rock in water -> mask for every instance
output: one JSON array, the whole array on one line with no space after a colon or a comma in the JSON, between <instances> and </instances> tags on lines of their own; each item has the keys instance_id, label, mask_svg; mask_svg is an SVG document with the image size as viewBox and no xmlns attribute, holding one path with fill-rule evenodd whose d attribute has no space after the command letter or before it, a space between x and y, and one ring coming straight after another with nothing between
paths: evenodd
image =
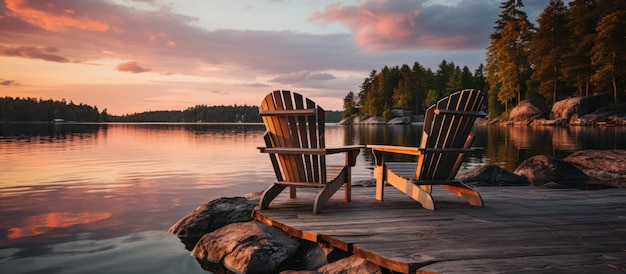
<instances>
[{"instance_id":1,"label":"rock in water","mask_svg":"<svg viewBox=\"0 0 626 274\"><path fill-rule=\"evenodd\" d=\"M209 202L200 206L171 227L168 231L180 238L190 251L197 241L201 237L205 234L213 231L231 223L242 222L246 222L252 220L252 212L258 203L258 199L249 199L242 197L224 197Z\"/></svg>"},{"instance_id":2,"label":"rock in water","mask_svg":"<svg viewBox=\"0 0 626 274\"><path fill-rule=\"evenodd\" d=\"M617 184L626 181L626 150L586 150L574 152L563 160L572 164L581 170L590 177L596 180L605 181L613 181Z\"/></svg>"},{"instance_id":3,"label":"rock in water","mask_svg":"<svg viewBox=\"0 0 626 274\"><path fill-rule=\"evenodd\" d=\"M252 222L235 223L225 226L203 236L192 251L192 255L199 260L205 260L214 263L220 263L228 269L237 273L273 273L281 263L292 256L298 249L299 245L299 241L291 237L284 232L276 228L263 225L257 222L251 221Z\"/></svg>"},{"instance_id":4,"label":"rock in water","mask_svg":"<svg viewBox=\"0 0 626 274\"><path fill-rule=\"evenodd\" d=\"M553 157L542 155L538 155L530 158L521 163L513 173L526 177L534 186L543 186L547 183L556 183L569 188L581 188L586 184L589 178L586 174L571 164L560 159Z\"/></svg>"},{"instance_id":5,"label":"rock in water","mask_svg":"<svg viewBox=\"0 0 626 274\"><path fill-rule=\"evenodd\" d=\"M524 177L513 173L494 165L490 165L488 166L481 166L464 171L459 173L456 177L459 180L470 185L483 186L527 186L531 183Z\"/></svg>"}]
</instances>

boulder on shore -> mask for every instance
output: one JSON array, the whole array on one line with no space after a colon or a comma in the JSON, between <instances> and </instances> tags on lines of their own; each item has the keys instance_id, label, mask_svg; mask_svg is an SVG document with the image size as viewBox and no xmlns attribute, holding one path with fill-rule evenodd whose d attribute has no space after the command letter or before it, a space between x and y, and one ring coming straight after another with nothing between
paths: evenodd
<instances>
[{"instance_id":1,"label":"boulder on shore","mask_svg":"<svg viewBox=\"0 0 626 274\"><path fill-rule=\"evenodd\" d=\"M533 98L521 101L516 107L512 109L509 115L509 120L514 122L518 122L529 123L536 119L549 119L550 110L542 100Z\"/></svg>"},{"instance_id":2,"label":"boulder on shore","mask_svg":"<svg viewBox=\"0 0 626 274\"><path fill-rule=\"evenodd\" d=\"M578 188L584 187L589 179L587 175L573 165L560 159L544 155L538 155L530 158L521 163L514 172L514 173L525 177L535 186L555 187Z\"/></svg>"},{"instance_id":3,"label":"boulder on shore","mask_svg":"<svg viewBox=\"0 0 626 274\"><path fill-rule=\"evenodd\" d=\"M626 186L626 150L585 150L575 152L565 158L564 161L570 163L588 175L593 181L605 183L615 186Z\"/></svg>"},{"instance_id":4,"label":"boulder on shore","mask_svg":"<svg viewBox=\"0 0 626 274\"><path fill-rule=\"evenodd\" d=\"M180 238L182 242L186 245L187 249L191 250L199 239L205 234L216 230L231 223L252 221L252 212L258 203L258 199L248 199L244 197L224 197L209 202L200 206L172 226L168 231Z\"/></svg>"},{"instance_id":5,"label":"boulder on shore","mask_svg":"<svg viewBox=\"0 0 626 274\"><path fill-rule=\"evenodd\" d=\"M555 102L552 108L553 118L559 120L564 121L567 123L576 123L579 117L589 114L602 107L607 106L611 103L612 99L611 95L607 92L602 94L598 94L587 97L582 97L570 98Z\"/></svg>"},{"instance_id":6,"label":"boulder on shore","mask_svg":"<svg viewBox=\"0 0 626 274\"><path fill-rule=\"evenodd\" d=\"M281 230L273 227L267 226L257 222L252 221L250 222L234 223L223 227L203 236L192 251L192 255L196 257L199 261L207 261L213 263L220 263L226 268L237 273L271 273L276 271L278 266L298 251L299 241L291 237Z\"/></svg>"},{"instance_id":7,"label":"boulder on shore","mask_svg":"<svg viewBox=\"0 0 626 274\"><path fill-rule=\"evenodd\" d=\"M524 177L513 173L494 165L485 165L463 171L457 174L456 179L460 180L465 183L472 186L527 186L531 183Z\"/></svg>"},{"instance_id":8,"label":"boulder on shore","mask_svg":"<svg viewBox=\"0 0 626 274\"><path fill-rule=\"evenodd\" d=\"M395 117L391 119L385 123L389 125L404 124L410 124L410 119L407 117Z\"/></svg>"}]
</instances>

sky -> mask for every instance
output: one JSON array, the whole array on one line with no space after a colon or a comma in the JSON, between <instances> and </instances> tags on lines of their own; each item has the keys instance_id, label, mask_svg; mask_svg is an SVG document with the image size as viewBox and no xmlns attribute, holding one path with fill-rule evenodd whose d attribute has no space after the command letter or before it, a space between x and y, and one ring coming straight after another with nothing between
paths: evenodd
<instances>
[{"instance_id":1,"label":"sky","mask_svg":"<svg viewBox=\"0 0 626 274\"><path fill-rule=\"evenodd\" d=\"M435 71L443 59L474 71L484 61L488 38L500 13L501 0L210 0L3 0L0 5L0 96L59 100L90 105L114 115L129 114L157 110L182 110L198 105L258 105L265 95L274 90L290 90L311 98L327 110L341 110L344 98L348 92L358 93L360 85L372 70L379 70L384 66L399 66L416 62ZM547 6L548 0L526 0L524 9L532 20Z\"/></svg>"}]
</instances>

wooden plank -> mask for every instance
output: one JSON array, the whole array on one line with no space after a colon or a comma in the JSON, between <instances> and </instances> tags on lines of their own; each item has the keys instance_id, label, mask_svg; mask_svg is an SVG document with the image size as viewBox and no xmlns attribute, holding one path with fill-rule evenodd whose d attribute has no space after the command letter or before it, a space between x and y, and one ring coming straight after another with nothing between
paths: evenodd
<instances>
[{"instance_id":1,"label":"wooden plank","mask_svg":"<svg viewBox=\"0 0 626 274\"><path fill-rule=\"evenodd\" d=\"M259 112L260 116L313 116L315 113L314 109L291 109L289 110L260 110Z\"/></svg>"},{"instance_id":2,"label":"wooden plank","mask_svg":"<svg viewBox=\"0 0 626 274\"><path fill-rule=\"evenodd\" d=\"M293 235L312 241L328 243L389 269L402 273L453 272L506 272L517 269L527 269L531 271L597 273L623 270L626 254L626 208L623 202L626 194L626 189L614 189L587 191L577 190L556 190L528 187L480 187L487 205L482 208L470 207L461 199L445 191L438 195L438 211L433 212L423 209L407 196L392 188L387 187L386 201L375 201L375 188L354 187L351 204L335 197L330 200L325 212L315 215L310 212L311 200L307 196L317 192L303 191L300 199L277 198L271 209L255 212L256 219L280 228Z\"/></svg>"}]
</instances>

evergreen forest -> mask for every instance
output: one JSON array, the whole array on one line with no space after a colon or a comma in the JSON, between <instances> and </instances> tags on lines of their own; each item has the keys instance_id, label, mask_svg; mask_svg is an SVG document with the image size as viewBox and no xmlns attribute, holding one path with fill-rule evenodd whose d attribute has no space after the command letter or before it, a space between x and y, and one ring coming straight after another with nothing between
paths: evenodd
<instances>
[{"instance_id":1,"label":"evergreen forest","mask_svg":"<svg viewBox=\"0 0 626 274\"><path fill-rule=\"evenodd\" d=\"M0 122L51 122L55 120L61 120L70 122L231 122L241 122L258 123L262 122L258 106L237 105L231 106L214 106L198 105L182 111L178 110L164 111L150 111L118 116L108 114L106 108L99 113L98 108L83 104L76 105L72 102L37 99L31 98L17 98L5 97L0 99ZM340 121L342 111L326 111L325 116L326 121L331 123Z\"/></svg>"},{"instance_id":2,"label":"evergreen forest","mask_svg":"<svg viewBox=\"0 0 626 274\"><path fill-rule=\"evenodd\" d=\"M556 101L571 97L588 96L595 93L611 93L615 104L626 100L626 0L574 0L566 6L562 0L551 0L537 19L537 25L532 24L523 10L523 0L508 0L500 4L501 12L489 37L489 44L487 48L486 65L482 64L472 72L467 66L460 66L443 59L436 71L424 67L418 62L374 70L364 79L357 94L351 91L343 99L344 117L357 114L390 119L392 109L403 109L414 115L422 115L427 107L453 92L465 88L479 89L488 95L488 112L491 117L506 117L508 112L522 100L532 98L543 100L550 107Z\"/></svg>"}]
</instances>

